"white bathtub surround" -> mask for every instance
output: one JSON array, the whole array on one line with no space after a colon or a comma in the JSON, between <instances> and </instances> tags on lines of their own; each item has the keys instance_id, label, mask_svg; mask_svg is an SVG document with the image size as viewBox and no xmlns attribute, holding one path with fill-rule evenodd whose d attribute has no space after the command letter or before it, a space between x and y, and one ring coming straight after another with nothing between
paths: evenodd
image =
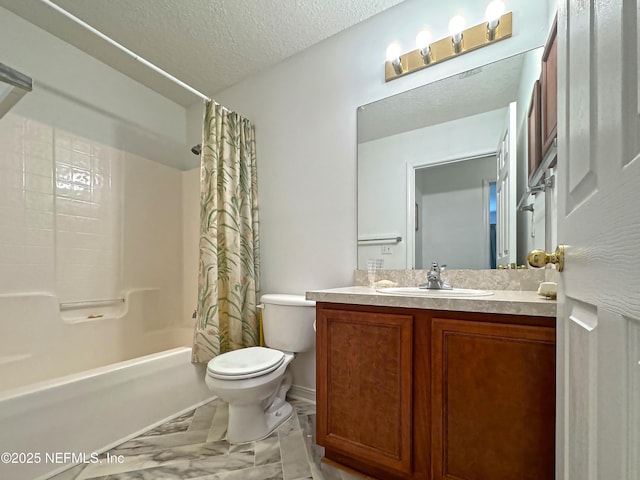
<instances>
[{"instance_id":1,"label":"white bathtub surround","mask_svg":"<svg viewBox=\"0 0 640 480\"><path fill-rule=\"evenodd\" d=\"M7 294L0 295L0 389L0 393L9 389L63 376L182 346L190 345L193 333L192 328L184 326L158 325L166 314L162 307L162 291L158 289L139 289L123 292L125 303L59 312L59 298L47 293ZM88 315L103 315L98 318L88 319Z\"/></svg>"},{"instance_id":2,"label":"white bathtub surround","mask_svg":"<svg viewBox=\"0 0 640 480\"><path fill-rule=\"evenodd\" d=\"M41 383L6 392L0 398L0 452L26 452L41 453L43 460L46 453L64 452L87 453L102 452L188 409L192 409L213 397L203 382L204 368L190 363L191 348L177 348L171 350ZM37 464L19 465L0 464L0 477L15 480L33 480L64 469L64 465L43 461Z\"/></svg>"},{"instance_id":3,"label":"white bathtub surround","mask_svg":"<svg viewBox=\"0 0 640 480\"><path fill-rule=\"evenodd\" d=\"M0 149L4 154L0 167L0 390L85 370L180 346L191 346L193 322L188 314L182 314L182 175L180 171L48 123L11 112L0 122ZM96 305L86 308L61 308L60 303L124 298L128 295L127 302ZM83 321L92 314L95 321Z\"/></svg>"},{"instance_id":4,"label":"white bathtub surround","mask_svg":"<svg viewBox=\"0 0 640 480\"><path fill-rule=\"evenodd\" d=\"M22 99L0 122L0 363L0 391L47 379L51 379L181 346L192 346L194 303L187 313L183 312L182 173L180 169L198 162L185 145L185 109L7 10L0 7L0 43L12 46L1 60L34 78L34 91ZM59 303L124 297L130 292L127 302L108 309L60 311ZM86 321L85 313L103 316Z\"/></svg>"},{"instance_id":5,"label":"white bathtub surround","mask_svg":"<svg viewBox=\"0 0 640 480\"><path fill-rule=\"evenodd\" d=\"M207 362L217 355L245 347L257 346L260 342L259 324L257 308L257 292L260 288L260 253L255 128L250 121L210 100L206 105L201 160L200 205L200 262L197 317L194 339L193 362Z\"/></svg>"}]
</instances>

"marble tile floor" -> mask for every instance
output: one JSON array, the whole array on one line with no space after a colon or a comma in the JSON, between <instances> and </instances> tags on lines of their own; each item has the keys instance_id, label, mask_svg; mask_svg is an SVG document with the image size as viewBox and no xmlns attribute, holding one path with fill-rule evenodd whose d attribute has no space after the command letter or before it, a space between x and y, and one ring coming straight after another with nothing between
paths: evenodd
<instances>
[{"instance_id":1,"label":"marble tile floor","mask_svg":"<svg viewBox=\"0 0 640 480\"><path fill-rule=\"evenodd\" d=\"M296 412L278 429L268 437L262 440L242 445L230 445L225 440L228 411L226 403L215 400L120 445L101 455L102 464L81 464L55 476L50 480L187 480L360 480L367 477L358 477L319 462L323 454L322 447L315 445L315 405L306 401L290 400ZM107 462L108 458L120 458L122 462Z\"/></svg>"}]
</instances>

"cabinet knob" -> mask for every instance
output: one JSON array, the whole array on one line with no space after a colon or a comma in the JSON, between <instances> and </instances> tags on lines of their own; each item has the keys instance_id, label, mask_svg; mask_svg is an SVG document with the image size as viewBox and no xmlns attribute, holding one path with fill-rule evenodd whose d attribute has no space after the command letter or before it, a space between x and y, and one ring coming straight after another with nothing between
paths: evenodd
<instances>
[{"instance_id":1,"label":"cabinet knob","mask_svg":"<svg viewBox=\"0 0 640 480\"><path fill-rule=\"evenodd\" d=\"M550 254L542 250L532 250L527 256L527 260L530 266L541 268L550 263L555 264L557 269L559 272L563 271L564 263L564 255L565 245L559 245L554 253Z\"/></svg>"}]
</instances>

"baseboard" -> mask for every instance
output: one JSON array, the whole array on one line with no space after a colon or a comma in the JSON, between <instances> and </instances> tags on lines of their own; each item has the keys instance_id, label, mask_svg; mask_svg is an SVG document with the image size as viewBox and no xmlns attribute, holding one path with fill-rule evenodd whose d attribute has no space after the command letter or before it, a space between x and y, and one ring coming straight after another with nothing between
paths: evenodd
<instances>
[{"instance_id":1,"label":"baseboard","mask_svg":"<svg viewBox=\"0 0 640 480\"><path fill-rule=\"evenodd\" d=\"M336 470L340 471L345 472L349 475L356 478L360 478L366 480L373 480L373 477L368 476L363 473L358 471L339 463L325 457L321 457L321 462L323 465L327 465L330 470ZM321 467L321 470L326 473L327 473L325 469ZM336 476L341 476L338 472Z\"/></svg>"},{"instance_id":2,"label":"baseboard","mask_svg":"<svg viewBox=\"0 0 640 480\"><path fill-rule=\"evenodd\" d=\"M290 398L308 401L316 404L316 393L315 389L310 388L297 385L292 385L287 395Z\"/></svg>"}]
</instances>

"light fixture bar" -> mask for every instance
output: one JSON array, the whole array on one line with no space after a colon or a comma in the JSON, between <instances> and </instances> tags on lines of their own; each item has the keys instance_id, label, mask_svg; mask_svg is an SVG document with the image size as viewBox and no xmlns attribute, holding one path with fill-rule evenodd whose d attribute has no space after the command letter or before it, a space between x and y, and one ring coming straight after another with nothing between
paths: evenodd
<instances>
[{"instance_id":1,"label":"light fixture bar","mask_svg":"<svg viewBox=\"0 0 640 480\"><path fill-rule=\"evenodd\" d=\"M391 61L385 61L385 81L387 82L425 68L445 61L512 36L512 13L508 12L499 18L498 26L494 29L493 39L490 39L489 30L487 22L483 22L464 30L462 34L462 41L459 47L460 52L456 53L451 35L430 44L430 62L425 63L420 49L416 49L400 56L401 73L397 73Z\"/></svg>"}]
</instances>

